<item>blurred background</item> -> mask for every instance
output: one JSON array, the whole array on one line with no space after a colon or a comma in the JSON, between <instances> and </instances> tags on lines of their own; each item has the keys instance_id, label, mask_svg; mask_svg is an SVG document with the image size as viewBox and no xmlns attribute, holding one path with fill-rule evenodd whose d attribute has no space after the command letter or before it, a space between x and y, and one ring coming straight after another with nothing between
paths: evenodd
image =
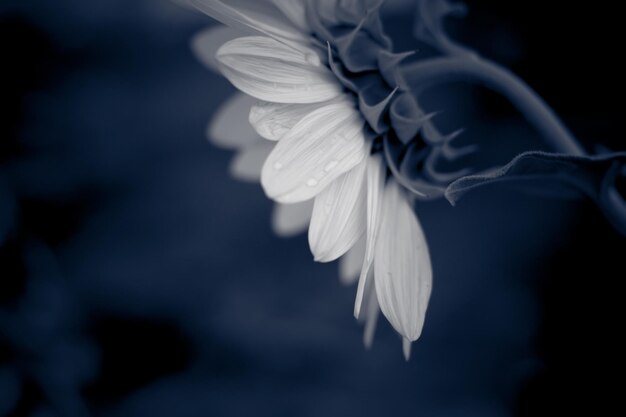
<instances>
[{"instance_id":1,"label":"blurred background","mask_svg":"<svg viewBox=\"0 0 626 417\"><path fill-rule=\"evenodd\" d=\"M454 209L444 201L420 204L417 209L430 244L435 283L425 329L407 364L402 357L400 339L382 319L371 351L362 348L362 329L352 316L355 288L345 288L337 280L337 264L314 264L304 235L291 239L276 238L270 230L271 203L258 185L237 182L228 176L230 153L208 144L204 130L213 113L235 89L197 62L188 48L191 36L214 21L166 0L0 0L0 416L76 417L308 416L520 416L567 415L575 411L596 415L618 398L606 379L622 363L620 282L624 277L626 239L614 232L590 201L560 201L493 186L470 195ZM469 16L447 22L453 36L520 75L553 106L589 150L599 143L614 150L625 150L623 117L624 65L619 60L622 16L601 3L469 0ZM425 106L442 111L441 125L463 124L469 135L480 137L505 160L517 149L508 143L534 143L536 134L504 100L472 86L432 92ZM411 48L412 1L390 0L383 18L399 49Z\"/></svg>"}]
</instances>

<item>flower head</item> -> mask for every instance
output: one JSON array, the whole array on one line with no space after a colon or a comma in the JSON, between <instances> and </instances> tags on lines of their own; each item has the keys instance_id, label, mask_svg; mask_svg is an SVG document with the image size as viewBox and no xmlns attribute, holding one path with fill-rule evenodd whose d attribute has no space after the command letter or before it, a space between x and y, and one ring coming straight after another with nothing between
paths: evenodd
<instances>
[{"instance_id":1,"label":"flower head","mask_svg":"<svg viewBox=\"0 0 626 417\"><path fill-rule=\"evenodd\" d=\"M528 184L531 189L541 188L542 194L560 196L565 188L569 195L572 187L592 198L619 232L626 234L626 201L618 186L626 176L626 152L609 152L589 156L546 103L521 80L506 69L487 60L447 36L442 21L447 15L464 15L466 7L448 0L416 0L417 15L414 37L431 51L423 58L407 59L412 53L396 53L380 22L379 9L384 0L188 0L196 7L232 28L211 29L195 38L194 48L201 60L224 75L236 87L244 93L225 104L209 131L214 142L240 150L231 167L233 174L242 179L260 181L268 197L278 202L271 223L280 235L292 235L308 227L310 247L316 261L327 262L340 258L340 279L345 283L358 282L354 316L365 319L365 344L370 345L379 309L404 338L403 349L408 357L411 342L420 336L431 288L432 273L427 244L409 198L431 199L445 196L451 204L473 189L497 182ZM479 147L471 145L459 149L452 144L462 130L443 135L432 122L433 114L424 114L417 100L426 88L457 80L476 82L506 96L557 153L533 150L518 155L506 165L493 164L489 157L472 158ZM447 167L463 166L459 171L441 171ZM242 126L246 118L252 127Z\"/></svg>"},{"instance_id":2,"label":"flower head","mask_svg":"<svg viewBox=\"0 0 626 417\"><path fill-rule=\"evenodd\" d=\"M190 0L194 6L232 28L211 30L194 39L194 48L202 60L220 71L236 88L245 93L229 102L217 116L210 133L217 141L240 150L232 165L234 175L252 180L259 179L267 196L278 203L273 219L274 227L283 235L293 234L308 225L309 245L316 261L327 262L341 258L341 280L350 283L358 279L355 316L366 320L365 344L371 344L379 308L404 339L404 352L408 359L410 343L420 337L431 288L432 271L426 240L407 194L390 173L388 162L382 151L382 139L391 135L395 140L409 140L418 131L422 118L415 116L419 109L396 65L410 54L393 54L390 41L383 31L378 12L381 1L240 0L236 1ZM245 139L228 128L241 129L246 118L259 136L246 132Z\"/></svg>"}]
</instances>

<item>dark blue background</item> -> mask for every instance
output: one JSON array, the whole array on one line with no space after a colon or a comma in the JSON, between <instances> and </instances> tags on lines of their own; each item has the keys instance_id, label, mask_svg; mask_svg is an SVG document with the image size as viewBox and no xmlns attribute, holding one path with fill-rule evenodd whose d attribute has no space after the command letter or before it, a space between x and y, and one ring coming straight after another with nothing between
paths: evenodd
<instances>
[{"instance_id":1,"label":"dark blue background","mask_svg":"<svg viewBox=\"0 0 626 417\"><path fill-rule=\"evenodd\" d=\"M271 205L259 186L236 182L227 175L230 153L210 146L205 139L205 126L217 106L235 90L195 61L188 46L191 35L212 21L163 0L2 0L0 7L0 365L0 416L343 416L510 416L566 415L575 410L596 413L614 398L604 376L619 363L617 336L622 327L618 285L624 274L625 239L615 233L589 202L556 201L496 187L477 192L453 208L443 201L417 206L430 245L435 275L434 289L423 337L414 345L412 361L404 363L399 339L383 319L371 351L362 348L360 327L351 316L355 289L340 286L335 264L314 264L304 236L284 241L272 235L269 223ZM623 104L614 104L624 91L623 66L617 62L621 16L594 3L497 2L469 1L470 16L449 22L452 33L488 57L513 69L547 99L589 149L597 143L624 150ZM427 106L443 111L441 124L467 126L470 137L480 137L505 160L515 150L507 141L533 143L534 133L502 99L465 85L431 93ZM390 9L384 20L401 48L412 48L409 13Z\"/></svg>"}]
</instances>

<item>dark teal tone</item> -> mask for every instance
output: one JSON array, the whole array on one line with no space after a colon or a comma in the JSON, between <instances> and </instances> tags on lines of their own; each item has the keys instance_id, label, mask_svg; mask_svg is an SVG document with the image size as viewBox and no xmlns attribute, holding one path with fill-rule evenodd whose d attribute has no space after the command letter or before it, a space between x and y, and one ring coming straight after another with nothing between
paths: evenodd
<instances>
[{"instance_id":1,"label":"dark teal tone","mask_svg":"<svg viewBox=\"0 0 626 417\"><path fill-rule=\"evenodd\" d=\"M445 199L415 204L428 240L435 272L433 293L422 338L414 346L410 363L403 361L400 338L382 318L371 351L362 348L362 329L352 317L355 289L339 285L336 264L314 264L305 235L290 239L276 238L269 227L272 206L259 185L239 183L227 175L233 153L212 147L204 136L209 118L235 89L197 62L188 48L191 35L215 22L163 0L0 0L0 417L294 417L475 417L613 415L622 405L621 387L613 384L622 360L623 297L622 280L626 242L588 199L567 200L524 193L506 183L476 188L453 207ZM543 96L590 151L599 142L614 150L624 150L623 108L613 103L624 86L625 65L613 57L621 50L623 16L595 3L483 0L470 2L465 19L447 18L446 28L452 37L519 75ZM542 139L501 96L459 81L431 88L420 95L422 110L444 135L466 128L455 140L460 148L479 143L478 150L438 169L450 173L470 164L481 169L505 165L529 149L542 149ZM413 10L383 14L383 24L397 51L414 50ZM407 62L438 53L426 42ZM408 121L402 135L413 135ZM411 106L398 96L396 106ZM389 145L405 146L400 138Z\"/></svg>"}]
</instances>

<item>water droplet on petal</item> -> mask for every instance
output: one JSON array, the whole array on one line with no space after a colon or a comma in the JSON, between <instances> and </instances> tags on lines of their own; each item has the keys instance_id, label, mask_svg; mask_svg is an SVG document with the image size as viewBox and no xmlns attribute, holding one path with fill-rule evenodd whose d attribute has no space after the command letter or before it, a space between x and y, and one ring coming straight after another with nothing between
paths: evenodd
<instances>
[{"instance_id":1,"label":"water droplet on petal","mask_svg":"<svg viewBox=\"0 0 626 417\"><path fill-rule=\"evenodd\" d=\"M316 53L312 52L309 52L305 53L305 61L314 66L319 67L321 64L320 58Z\"/></svg>"},{"instance_id":2,"label":"water droplet on petal","mask_svg":"<svg viewBox=\"0 0 626 417\"><path fill-rule=\"evenodd\" d=\"M281 170L283 166L283 164L279 162L277 162L273 164L273 168L278 171L279 170Z\"/></svg>"},{"instance_id":3,"label":"water droplet on petal","mask_svg":"<svg viewBox=\"0 0 626 417\"><path fill-rule=\"evenodd\" d=\"M324 167L324 171L329 172L333 169L338 165L338 161L336 160L332 160Z\"/></svg>"},{"instance_id":4,"label":"water droplet on petal","mask_svg":"<svg viewBox=\"0 0 626 417\"><path fill-rule=\"evenodd\" d=\"M317 186L318 182L316 179L312 178L308 180L306 184L311 187Z\"/></svg>"}]
</instances>

